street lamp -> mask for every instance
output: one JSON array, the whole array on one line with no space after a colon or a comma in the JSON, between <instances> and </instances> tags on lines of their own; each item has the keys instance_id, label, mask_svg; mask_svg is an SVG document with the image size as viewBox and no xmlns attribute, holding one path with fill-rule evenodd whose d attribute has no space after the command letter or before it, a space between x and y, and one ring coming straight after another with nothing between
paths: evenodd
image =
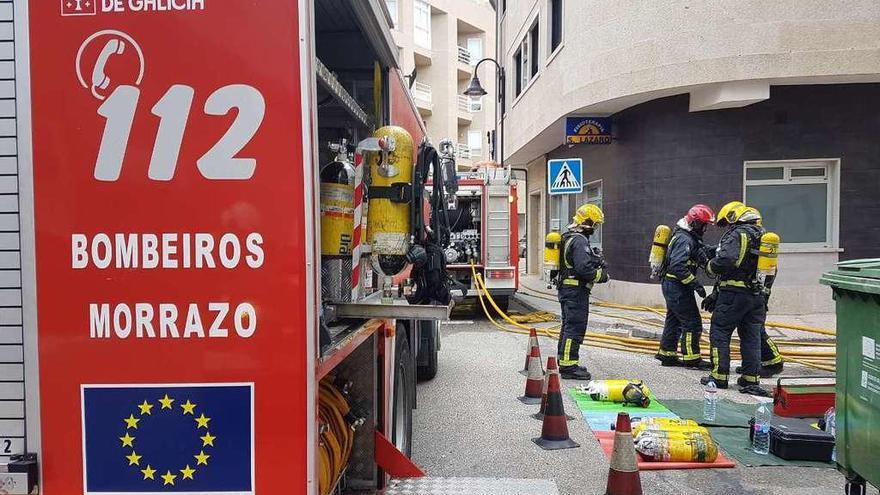
<instances>
[{"instance_id":1,"label":"street lamp","mask_svg":"<svg viewBox=\"0 0 880 495\"><path fill-rule=\"evenodd\" d=\"M505 75L504 68L495 59L489 58L484 58L478 62L475 66L472 78L467 88L463 94L472 97L481 97L488 94L482 86L478 77L477 71L481 64L488 61L493 63L496 67L497 81L498 101L500 105L500 118L497 112L495 122L498 133L496 140L495 146L498 150L498 163L503 167L504 126L505 94Z\"/></svg>"}]
</instances>

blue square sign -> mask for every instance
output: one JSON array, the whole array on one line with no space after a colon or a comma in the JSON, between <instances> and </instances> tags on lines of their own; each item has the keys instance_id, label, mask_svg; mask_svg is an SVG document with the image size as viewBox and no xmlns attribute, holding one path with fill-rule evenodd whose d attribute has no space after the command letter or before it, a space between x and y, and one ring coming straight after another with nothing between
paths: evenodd
<instances>
[{"instance_id":1,"label":"blue square sign","mask_svg":"<svg viewBox=\"0 0 880 495\"><path fill-rule=\"evenodd\" d=\"M582 159L578 158L562 159L548 160L547 165L548 166L547 173L548 191L550 195L578 194L583 191Z\"/></svg>"}]
</instances>

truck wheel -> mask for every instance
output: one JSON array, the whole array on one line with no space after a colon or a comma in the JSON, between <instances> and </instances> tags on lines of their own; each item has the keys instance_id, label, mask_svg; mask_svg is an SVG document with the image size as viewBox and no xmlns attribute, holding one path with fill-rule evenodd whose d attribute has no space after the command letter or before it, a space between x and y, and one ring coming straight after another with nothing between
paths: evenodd
<instances>
[{"instance_id":1,"label":"truck wheel","mask_svg":"<svg viewBox=\"0 0 880 495\"><path fill-rule=\"evenodd\" d=\"M414 406L414 385L415 379L413 358L406 331L402 331L405 327L398 326L398 330L395 340L395 367L392 418L392 441L399 451L410 457L412 449L412 413Z\"/></svg>"},{"instance_id":2,"label":"truck wheel","mask_svg":"<svg viewBox=\"0 0 880 495\"><path fill-rule=\"evenodd\" d=\"M419 381L425 381L433 379L436 375L438 367L439 333L439 322L433 321L419 321L421 329L418 361L417 376Z\"/></svg>"}]
</instances>

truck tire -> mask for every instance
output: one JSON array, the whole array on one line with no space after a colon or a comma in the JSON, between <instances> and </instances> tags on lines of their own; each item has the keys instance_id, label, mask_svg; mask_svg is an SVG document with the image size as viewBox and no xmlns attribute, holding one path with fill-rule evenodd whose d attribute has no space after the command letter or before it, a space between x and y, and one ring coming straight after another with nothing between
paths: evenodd
<instances>
[{"instance_id":1,"label":"truck tire","mask_svg":"<svg viewBox=\"0 0 880 495\"><path fill-rule=\"evenodd\" d=\"M417 377L419 381L425 381L433 379L436 375L438 368L439 334L439 322L433 321L420 321L420 340L417 373Z\"/></svg>"},{"instance_id":2,"label":"truck tire","mask_svg":"<svg viewBox=\"0 0 880 495\"><path fill-rule=\"evenodd\" d=\"M395 361L392 418L392 433L391 440L400 451L409 457L412 451L412 433L415 380L415 368L412 353L404 326L398 326L398 331L395 338Z\"/></svg>"}]
</instances>

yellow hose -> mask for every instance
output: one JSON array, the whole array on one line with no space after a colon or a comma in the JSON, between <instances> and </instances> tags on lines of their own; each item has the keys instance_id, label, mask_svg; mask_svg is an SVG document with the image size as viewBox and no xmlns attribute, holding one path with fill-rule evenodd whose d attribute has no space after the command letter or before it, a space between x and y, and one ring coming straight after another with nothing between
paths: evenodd
<instances>
[{"instance_id":1,"label":"yellow hose","mask_svg":"<svg viewBox=\"0 0 880 495\"><path fill-rule=\"evenodd\" d=\"M346 417L350 413L350 408L345 398L336 388L327 377L319 383L319 395L318 410L321 429L319 437L319 494L328 495L339 479L351 455L354 442L354 432Z\"/></svg>"},{"instance_id":2,"label":"yellow hose","mask_svg":"<svg viewBox=\"0 0 880 495\"><path fill-rule=\"evenodd\" d=\"M471 269L481 306L492 324L503 331L525 335L531 327L526 326L506 315L497 305L489 293L481 276L471 263ZM643 354L656 354L658 343L654 340L631 337L622 337L587 331L583 345L614 350ZM826 371L834 371L836 352L813 352L800 350L780 349L781 356L787 361ZM594 305L616 309L651 312L664 317L666 312L644 306L633 306L597 301ZM627 320L659 327L664 326L653 321L601 312L595 312L612 318ZM558 339L560 324L547 328L540 328L537 330L549 338ZM511 329L496 321L488 310L484 297L500 317L516 328ZM800 326L798 330L810 328L802 331L820 330L813 333L827 333L834 335L834 331ZM731 359L741 359L739 353L732 350ZM550 300L551 298L530 293L529 295ZM798 347L799 343L786 341L792 347ZM773 324L779 328L795 327L795 325L778 326ZM806 347L818 344L806 342ZM708 354L704 352L703 356L708 358ZM708 340L705 334L702 340Z\"/></svg>"}]
</instances>

